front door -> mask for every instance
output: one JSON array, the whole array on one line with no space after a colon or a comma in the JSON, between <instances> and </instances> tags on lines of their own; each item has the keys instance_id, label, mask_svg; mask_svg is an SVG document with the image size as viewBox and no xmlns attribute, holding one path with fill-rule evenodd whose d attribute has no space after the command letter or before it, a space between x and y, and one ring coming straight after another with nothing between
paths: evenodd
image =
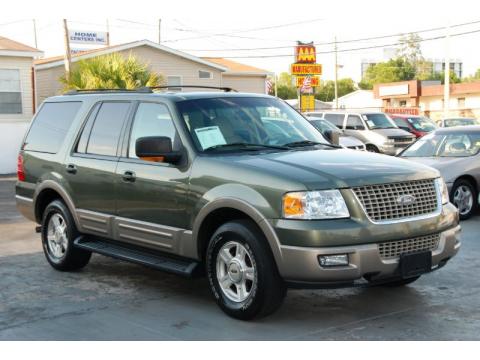
<instances>
[{"instance_id":1,"label":"front door","mask_svg":"<svg viewBox=\"0 0 480 360\"><path fill-rule=\"evenodd\" d=\"M174 151L181 148L180 140L169 110L165 104L152 102L140 102L135 113L130 129L127 149L119 161L116 172L117 216L115 223L116 238L122 241L170 252L177 252L179 240L188 225L186 207L189 172L189 167L186 161L181 162L182 166L138 158L135 152L135 143L138 138L149 136L160 136L169 137L172 141Z\"/></svg>"}]
</instances>

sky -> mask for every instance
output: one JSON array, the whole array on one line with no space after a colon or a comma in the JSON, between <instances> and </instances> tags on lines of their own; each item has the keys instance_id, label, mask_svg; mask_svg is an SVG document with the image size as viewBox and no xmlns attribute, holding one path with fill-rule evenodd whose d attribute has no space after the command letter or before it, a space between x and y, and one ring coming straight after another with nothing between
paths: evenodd
<instances>
[{"instance_id":1,"label":"sky","mask_svg":"<svg viewBox=\"0 0 480 360\"><path fill-rule=\"evenodd\" d=\"M271 1L251 0L231 1L204 0L200 1L142 0L129 1L53 0L32 1L16 0L3 7L0 17L0 35L34 46L33 18L36 20L38 47L47 57L63 54L63 18L67 19L70 30L105 31L109 22L111 45L143 39L158 41L158 20L161 19L161 44L198 56L229 57L233 60L275 72L288 71L293 59L294 46L297 40L317 43L317 62L323 65L323 79L334 79L334 57L332 43L336 37L339 42L338 47L339 78L350 77L357 81L361 80L361 59L383 60L383 46L391 49L398 41L398 36L352 42L345 41L405 33L437 28L420 34L424 39L445 36L447 25L451 26L450 35L479 30L475 33L450 37L449 46L444 38L421 43L422 52L425 58L443 59L448 51L450 58L463 60L464 75L472 74L480 67L480 1L457 0L448 7L438 1L375 1L371 0L353 1L338 0L332 1ZM343 51L377 45L378 48L353 51ZM454 26L475 21L479 23L466 26Z\"/></svg>"}]
</instances>

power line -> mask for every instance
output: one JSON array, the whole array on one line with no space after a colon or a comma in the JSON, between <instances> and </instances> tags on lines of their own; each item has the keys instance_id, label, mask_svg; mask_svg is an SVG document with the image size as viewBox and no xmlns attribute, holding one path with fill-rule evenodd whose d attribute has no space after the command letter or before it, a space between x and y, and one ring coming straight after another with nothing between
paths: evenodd
<instances>
[{"instance_id":1,"label":"power line","mask_svg":"<svg viewBox=\"0 0 480 360\"><path fill-rule=\"evenodd\" d=\"M406 35L409 34L417 34L421 33L437 31L446 29L443 27L436 27L434 28L422 29L420 30L394 34L377 36L346 40L341 41L337 41L337 44L341 44L358 42L375 40ZM179 49L185 51L199 51L203 52L214 51L244 51L267 50L282 49L291 48L291 46L277 46L273 47L267 47L245 48L216 49ZM476 21L467 22L453 25L449 27L453 28L471 25L480 23L480 20L474 20ZM314 42L314 46L334 45L335 42ZM290 41L289 39L284 41Z\"/></svg>"},{"instance_id":2,"label":"power line","mask_svg":"<svg viewBox=\"0 0 480 360\"><path fill-rule=\"evenodd\" d=\"M301 24L305 24L325 20L320 18L316 18L318 19L314 19L284 24L253 28L241 30L232 31L228 32L217 33L213 33L206 35L186 38L176 39L172 39L164 42L176 42L181 41L198 39L210 37L223 36L229 37L240 33L252 32L268 30L286 27L293 26ZM249 39L254 39L251 37L243 37Z\"/></svg>"},{"instance_id":3,"label":"power line","mask_svg":"<svg viewBox=\"0 0 480 360\"><path fill-rule=\"evenodd\" d=\"M370 46L354 48L346 49L340 49L336 51L340 52L351 52L363 50L373 49L394 46L402 45L401 41L395 43L387 44ZM221 57L229 59L242 58L266 58L287 57L291 57L293 54L280 54L278 55L256 55L234 56L223 56ZM480 32L480 28L475 30L459 33L449 35L452 37L466 35ZM418 43L422 42L435 40L442 39L447 36L444 35L434 37L422 39L414 42ZM324 51L316 52L317 55L322 54L330 54L336 52L333 50L329 51Z\"/></svg>"}]
</instances>

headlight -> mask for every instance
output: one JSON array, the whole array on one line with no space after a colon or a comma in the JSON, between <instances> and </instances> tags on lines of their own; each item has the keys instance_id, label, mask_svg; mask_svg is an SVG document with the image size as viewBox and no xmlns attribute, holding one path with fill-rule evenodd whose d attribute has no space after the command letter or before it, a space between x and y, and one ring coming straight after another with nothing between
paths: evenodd
<instances>
[{"instance_id":1,"label":"headlight","mask_svg":"<svg viewBox=\"0 0 480 360\"><path fill-rule=\"evenodd\" d=\"M437 187L441 193L442 204L447 204L449 201L449 197L447 185L442 177L436 179Z\"/></svg>"},{"instance_id":2,"label":"headlight","mask_svg":"<svg viewBox=\"0 0 480 360\"><path fill-rule=\"evenodd\" d=\"M394 139L389 138L385 140L384 144L392 144L392 146L395 142Z\"/></svg>"},{"instance_id":3,"label":"headlight","mask_svg":"<svg viewBox=\"0 0 480 360\"><path fill-rule=\"evenodd\" d=\"M285 194L283 198L283 214L284 218L297 219L308 219L306 220L319 219L348 218L350 215L343 197L339 190L322 190L324 191L293 192Z\"/></svg>"}]
</instances>

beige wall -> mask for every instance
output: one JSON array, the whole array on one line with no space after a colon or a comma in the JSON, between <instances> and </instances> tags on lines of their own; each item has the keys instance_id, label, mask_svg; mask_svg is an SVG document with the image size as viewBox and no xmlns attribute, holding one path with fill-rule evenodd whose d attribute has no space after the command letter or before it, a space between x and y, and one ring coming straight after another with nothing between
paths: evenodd
<instances>
[{"instance_id":1,"label":"beige wall","mask_svg":"<svg viewBox=\"0 0 480 360\"><path fill-rule=\"evenodd\" d=\"M147 63L152 70L161 74L166 82L169 75L182 77L182 84L214 86L221 86L222 82L221 70L205 65L146 46L139 47L118 52L127 58L131 54L135 56L140 60ZM39 104L48 97L60 94L63 87L58 80L64 73L64 67L62 65L46 69L37 69L36 73L37 81L37 99ZM211 71L212 75L212 79L200 79L198 75L199 70Z\"/></svg>"},{"instance_id":2,"label":"beige wall","mask_svg":"<svg viewBox=\"0 0 480 360\"><path fill-rule=\"evenodd\" d=\"M31 70L33 63L33 58L21 57L0 56L0 68L5 69L18 69L20 72L20 77L22 96L22 114L0 114L0 122L30 121L33 112L32 93Z\"/></svg>"},{"instance_id":3,"label":"beige wall","mask_svg":"<svg viewBox=\"0 0 480 360\"><path fill-rule=\"evenodd\" d=\"M265 75L247 76L243 76L223 74L223 86L232 88L240 92L244 92L257 93L265 94L265 81L266 77Z\"/></svg>"},{"instance_id":4,"label":"beige wall","mask_svg":"<svg viewBox=\"0 0 480 360\"><path fill-rule=\"evenodd\" d=\"M471 94L451 95L449 105L449 116L453 117L457 116L462 117L473 117L480 118L480 93L475 94ZM444 117L443 110L443 96L431 96L425 97L421 96L419 102L421 111L432 119L435 120L439 120ZM464 98L465 100L464 107L458 99Z\"/></svg>"}]
</instances>

